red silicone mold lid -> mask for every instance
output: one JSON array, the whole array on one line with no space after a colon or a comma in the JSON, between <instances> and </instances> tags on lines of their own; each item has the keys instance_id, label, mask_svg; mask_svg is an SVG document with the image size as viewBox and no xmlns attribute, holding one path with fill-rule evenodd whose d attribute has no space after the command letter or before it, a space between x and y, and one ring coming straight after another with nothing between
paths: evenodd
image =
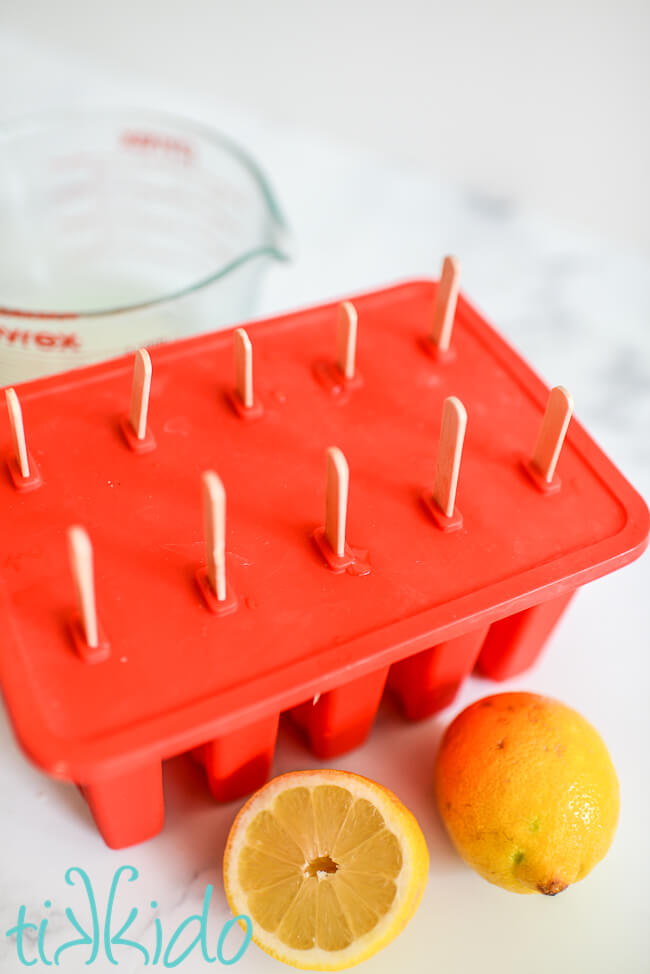
<instances>
[{"instance_id":1,"label":"red silicone mold lid","mask_svg":"<svg viewBox=\"0 0 650 974\"><path fill-rule=\"evenodd\" d=\"M259 416L250 421L237 414L228 398L234 382L232 331L154 348L149 424L154 447L137 454L126 443L119 422L128 410L133 362L132 356L18 387L31 452L43 483L27 493L16 489L7 469L0 479L3 556L0 592L0 670L6 702L22 745L41 766L56 774L84 782L144 756L168 757L447 639L569 590L633 560L648 543L648 512L645 503L573 418L558 466L562 489L546 497L527 476L520 461L531 454L549 391L524 362L461 296L456 315L451 354L438 362L426 350L435 284L415 282L357 297L359 380L348 387L329 380L336 345L336 304L332 304L251 324ZM443 400L453 394L467 407L468 422L457 497L463 528L446 534L421 504L422 489L432 486ZM98 617L111 654L103 662L85 663L76 652L68 625L75 598L67 560L66 532L71 523L85 526L94 545ZM200 476L207 468L217 471L227 490L227 561L229 586L238 603L231 614L213 615L207 608L194 576L205 563ZM329 570L311 535L324 521L325 449L333 444L342 449L351 468L347 541L371 570L369 574ZM5 457L12 451L6 420L0 434Z\"/></svg>"}]
</instances>

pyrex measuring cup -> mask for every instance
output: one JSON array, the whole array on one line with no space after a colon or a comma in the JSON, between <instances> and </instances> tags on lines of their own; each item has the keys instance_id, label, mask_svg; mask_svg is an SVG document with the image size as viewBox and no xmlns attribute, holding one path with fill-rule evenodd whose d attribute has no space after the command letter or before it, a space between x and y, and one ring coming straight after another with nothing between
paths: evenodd
<instances>
[{"instance_id":1,"label":"pyrex measuring cup","mask_svg":"<svg viewBox=\"0 0 650 974\"><path fill-rule=\"evenodd\" d=\"M0 385L68 369L159 342L232 324L251 315L262 271L270 259L284 259L285 225L270 187L256 163L236 145L207 127L157 113L113 111L71 111L12 123L0 128Z\"/></svg>"}]
</instances>

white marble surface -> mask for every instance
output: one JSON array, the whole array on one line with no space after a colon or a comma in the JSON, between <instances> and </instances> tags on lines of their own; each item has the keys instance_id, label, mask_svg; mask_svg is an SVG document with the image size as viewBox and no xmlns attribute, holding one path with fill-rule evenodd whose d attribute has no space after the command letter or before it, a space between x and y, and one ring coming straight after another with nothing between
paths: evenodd
<instances>
[{"instance_id":1,"label":"white marble surface","mask_svg":"<svg viewBox=\"0 0 650 974\"><path fill-rule=\"evenodd\" d=\"M463 289L553 384L560 381L573 391L580 418L643 494L650 497L650 279L648 263L594 240L564 232L500 199L471 196L416 171L397 171L372 158L297 132L277 130L221 106L205 103L199 93L128 87L128 79L101 78L89 65L67 61L17 35L0 37L0 112L6 114L68 102L131 101L179 110L210 121L241 139L265 163L295 231L299 252L294 264L271 272L259 311L294 307L410 276L435 273L442 253L453 250L463 257ZM512 896L483 882L460 862L442 831L432 800L431 775L437 742L444 727L462 706L491 690L493 685L471 678L453 706L439 716L414 726L401 722L389 705L382 706L372 737L362 749L334 763L380 780L398 793L420 819L431 850L430 880L421 908L404 935L362 968L366 972L516 972L642 972L648 966L648 741L650 556L585 588L577 597L535 668L506 686L548 693L576 707L600 729L610 748L621 779L622 815L614 849L587 880L554 899ZM159 915L167 931L200 906L207 882L216 886L210 922L214 936L228 916L219 876L224 840L239 803L219 807L211 802L198 769L188 759L174 759L165 769L167 820L163 833L145 845L120 853L105 849L75 788L46 778L21 757L3 713L0 719L0 969L8 974L22 970L6 932L23 902L36 922L50 914L50 948L60 942L64 907L82 902L62 881L65 869L78 865L89 872L102 905L114 870L125 863L137 866L141 878L119 899L124 916L131 904L141 911L132 928L143 942L152 936L151 898L159 902ZM289 727L280 731L274 772L318 765ZM253 946L235 969L248 974L280 969ZM140 955L123 948L118 970L133 974L143 968ZM85 952L61 958L62 971L83 971ZM179 969L193 972L211 969L191 957ZM103 972L113 969L100 954L93 969Z\"/></svg>"},{"instance_id":2,"label":"white marble surface","mask_svg":"<svg viewBox=\"0 0 650 974\"><path fill-rule=\"evenodd\" d=\"M650 5L644 0L547 0L541 4L514 0L310 0L236 0L113 0L109 3L64 0L2 0L1 20L71 56L91 50L94 62L121 75L125 71L173 87L190 85L207 99L224 100L280 124L308 127L343 141L369 147L402 164L416 163L481 191L497 192L540 206L569 224L613 235L616 240L650 250L650 195L646 187L650 162L650 120L648 116Z\"/></svg>"}]
</instances>

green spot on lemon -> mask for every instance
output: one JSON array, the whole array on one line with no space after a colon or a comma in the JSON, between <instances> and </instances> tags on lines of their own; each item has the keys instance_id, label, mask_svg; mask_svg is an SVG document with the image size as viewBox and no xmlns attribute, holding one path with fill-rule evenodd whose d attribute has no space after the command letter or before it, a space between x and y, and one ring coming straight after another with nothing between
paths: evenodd
<instances>
[{"instance_id":1,"label":"green spot on lemon","mask_svg":"<svg viewBox=\"0 0 650 974\"><path fill-rule=\"evenodd\" d=\"M535 833L539 831L540 827L540 823L538 818L534 818L530 823L529 827L529 831Z\"/></svg>"}]
</instances>

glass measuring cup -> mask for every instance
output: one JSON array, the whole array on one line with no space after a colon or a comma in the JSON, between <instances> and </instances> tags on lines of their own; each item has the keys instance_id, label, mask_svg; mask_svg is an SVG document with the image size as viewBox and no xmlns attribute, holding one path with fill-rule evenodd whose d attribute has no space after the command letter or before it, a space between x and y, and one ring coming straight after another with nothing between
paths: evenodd
<instances>
[{"instance_id":1,"label":"glass measuring cup","mask_svg":"<svg viewBox=\"0 0 650 974\"><path fill-rule=\"evenodd\" d=\"M224 326L250 316L264 268L271 259L285 259L286 227L273 194L259 167L241 148L207 127L159 113L100 110L57 113L12 123L0 128L0 385L74 368L147 345Z\"/></svg>"}]
</instances>

